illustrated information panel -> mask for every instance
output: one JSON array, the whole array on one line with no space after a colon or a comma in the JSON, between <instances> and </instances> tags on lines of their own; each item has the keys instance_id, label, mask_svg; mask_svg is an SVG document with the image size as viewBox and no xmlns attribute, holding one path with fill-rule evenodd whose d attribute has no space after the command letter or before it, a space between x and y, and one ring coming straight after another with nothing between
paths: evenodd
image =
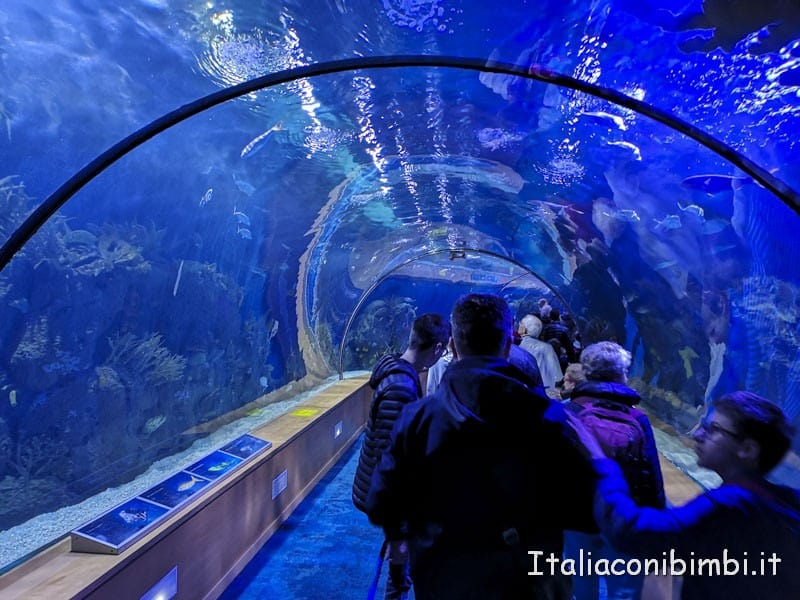
<instances>
[{"instance_id":1,"label":"illustrated information panel","mask_svg":"<svg viewBox=\"0 0 800 600\"><path fill-rule=\"evenodd\" d=\"M271 442L245 434L212 452L183 470L173 475L134 498L128 500L90 522L83 525L71 532L72 551L113 554L119 553L177 508L230 473L249 460L272 446Z\"/></svg>"}]
</instances>

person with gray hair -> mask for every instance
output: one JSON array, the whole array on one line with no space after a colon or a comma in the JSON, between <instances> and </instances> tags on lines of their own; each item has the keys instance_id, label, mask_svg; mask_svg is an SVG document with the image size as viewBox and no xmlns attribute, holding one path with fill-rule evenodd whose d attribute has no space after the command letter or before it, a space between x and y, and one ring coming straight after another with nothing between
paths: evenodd
<instances>
[{"instance_id":1,"label":"person with gray hair","mask_svg":"<svg viewBox=\"0 0 800 600\"><path fill-rule=\"evenodd\" d=\"M549 394L557 397L558 393L555 387L556 382L562 380L563 374L558 357L552 346L538 338L542 328L542 321L532 314L527 314L520 322L518 332L522 338L519 346L535 358L541 375L543 384Z\"/></svg>"},{"instance_id":2,"label":"person with gray hair","mask_svg":"<svg viewBox=\"0 0 800 600\"><path fill-rule=\"evenodd\" d=\"M583 369L584 376L588 380L626 384L628 371L632 362L632 356L630 352L615 342L609 341L601 341L587 347L582 353L580 359Z\"/></svg>"},{"instance_id":3,"label":"person with gray hair","mask_svg":"<svg viewBox=\"0 0 800 600\"><path fill-rule=\"evenodd\" d=\"M639 394L627 385L627 378L632 359L631 353L615 342L601 341L586 347L581 354L580 362L585 380L576 384L572 391L571 399L564 404L600 441L622 469L627 483L637 504L663 510L666 504L661 468L652 427L646 414L634 407L640 402ZM602 536L570 532L565 537L565 555L571 559L590 552L595 559L626 560L630 557L611 546ZM640 599L645 574L634 575L627 573L604 577L608 599L623 598L633 600ZM574 597L589 600L600 599L600 577L596 573L574 578Z\"/></svg>"}]
</instances>

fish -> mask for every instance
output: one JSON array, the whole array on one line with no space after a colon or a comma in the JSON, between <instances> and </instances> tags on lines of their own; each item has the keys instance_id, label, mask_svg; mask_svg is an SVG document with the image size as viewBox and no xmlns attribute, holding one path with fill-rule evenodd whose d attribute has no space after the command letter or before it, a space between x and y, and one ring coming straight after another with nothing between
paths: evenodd
<instances>
[{"instance_id":1,"label":"fish","mask_svg":"<svg viewBox=\"0 0 800 600\"><path fill-rule=\"evenodd\" d=\"M668 13L675 21L663 29L690 32L695 34L679 44L680 50L684 52L701 52L710 53L718 48L730 54L740 44L744 44L748 54L755 55L777 52L798 37L798 16L796 2L784 0L761 0L757 2L731 2L731 0L703 0L703 3L692 3L683 11L677 14Z\"/></svg>"},{"instance_id":2,"label":"fish","mask_svg":"<svg viewBox=\"0 0 800 600\"><path fill-rule=\"evenodd\" d=\"M685 371L686 377L687 379L691 379L693 375L692 360L699 357L697 353L689 346L686 346L682 349L678 353L682 360Z\"/></svg>"},{"instance_id":3,"label":"fish","mask_svg":"<svg viewBox=\"0 0 800 600\"><path fill-rule=\"evenodd\" d=\"M660 221L654 219L657 225L656 224L655 230L659 230L663 231L676 229L682 226L679 215L668 215Z\"/></svg>"},{"instance_id":4,"label":"fish","mask_svg":"<svg viewBox=\"0 0 800 600\"><path fill-rule=\"evenodd\" d=\"M628 222L638 222L641 220L640 217L636 211L632 209L620 209L615 212L614 216Z\"/></svg>"},{"instance_id":5,"label":"fish","mask_svg":"<svg viewBox=\"0 0 800 600\"><path fill-rule=\"evenodd\" d=\"M634 144L630 142L624 141L610 141L606 143L612 146L616 146L629 149L634 155L635 160L640 161L642 160L641 150Z\"/></svg>"},{"instance_id":6,"label":"fish","mask_svg":"<svg viewBox=\"0 0 800 600\"><path fill-rule=\"evenodd\" d=\"M701 218L704 217L704 209L698 205L694 204L691 204L685 207L680 204L679 201L678 206L680 210L696 216Z\"/></svg>"},{"instance_id":7,"label":"fish","mask_svg":"<svg viewBox=\"0 0 800 600\"><path fill-rule=\"evenodd\" d=\"M235 173L232 176L236 186L242 192L248 196L252 196L256 190L255 186L244 180L238 178Z\"/></svg>"},{"instance_id":8,"label":"fish","mask_svg":"<svg viewBox=\"0 0 800 600\"><path fill-rule=\"evenodd\" d=\"M743 186L755 182L752 178L744 176L735 176L716 174L706 174L704 175L695 175L682 179L681 184L686 188L702 191L709 195L714 195L739 189Z\"/></svg>"},{"instance_id":9,"label":"fish","mask_svg":"<svg viewBox=\"0 0 800 600\"><path fill-rule=\"evenodd\" d=\"M264 148L274 132L283 130L283 121L280 121L270 128L257 136L247 143L240 153L240 157L243 158L249 157L255 154Z\"/></svg>"},{"instance_id":10,"label":"fish","mask_svg":"<svg viewBox=\"0 0 800 600\"><path fill-rule=\"evenodd\" d=\"M251 223L249 218L244 212L238 211L236 207L234 207L233 214L236 219L238 224L249 227Z\"/></svg>"},{"instance_id":11,"label":"fish","mask_svg":"<svg viewBox=\"0 0 800 600\"><path fill-rule=\"evenodd\" d=\"M704 235L712 235L719 232L723 230L730 225L730 222L724 219L716 218L704 222L701 229Z\"/></svg>"},{"instance_id":12,"label":"fish","mask_svg":"<svg viewBox=\"0 0 800 600\"><path fill-rule=\"evenodd\" d=\"M179 492L183 492L188 490L192 488L197 483L204 481L193 474L190 474L190 480L183 482L177 486L176 490Z\"/></svg>"},{"instance_id":13,"label":"fish","mask_svg":"<svg viewBox=\"0 0 800 600\"><path fill-rule=\"evenodd\" d=\"M523 133L512 132L508 132L498 128L485 128L477 131L477 137L482 146L492 150L497 150L510 144L524 140L525 136Z\"/></svg>"},{"instance_id":14,"label":"fish","mask_svg":"<svg viewBox=\"0 0 800 600\"><path fill-rule=\"evenodd\" d=\"M201 198L200 202L199 203L199 207L203 207L204 206L211 200L213 193L213 188L208 188Z\"/></svg>"},{"instance_id":15,"label":"fish","mask_svg":"<svg viewBox=\"0 0 800 600\"><path fill-rule=\"evenodd\" d=\"M591 120L599 124L606 125L609 120L619 129L624 131L628 129L623 117L616 115L600 111L584 111L579 113L584 116L591 117Z\"/></svg>"}]
</instances>

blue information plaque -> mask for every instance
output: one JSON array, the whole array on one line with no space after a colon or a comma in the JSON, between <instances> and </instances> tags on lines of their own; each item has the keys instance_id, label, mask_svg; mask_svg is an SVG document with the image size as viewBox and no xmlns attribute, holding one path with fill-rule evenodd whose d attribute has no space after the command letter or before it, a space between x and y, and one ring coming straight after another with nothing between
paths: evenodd
<instances>
[{"instance_id":1,"label":"blue information plaque","mask_svg":"<svg viewBox=\"0 0 800 600\"><path fill-rule=\"evenodd\" d=\"M119 549L145 529L161 518L168 512L167 508L153 503L141 498L134 498L116 507L95 520L77 530L80 535L113 547Z\"/></svg>"},{"instance_id":2,"label":"blue information plaque","mask_svg":"<svg viewBox=\"0 0 800 600\"><path fill-rule=\"evenodd\" d=\"M271 442L260 439L248 434L245 434L225 445L220 450L243 459L246 459L261 451L268 449L272 446Z\"/></svg>"},{"instance_id":3,"label":"blue information plaque","mask_svg":"<svg viewBox=\"0 0 800 600\"><path fill-rule=\"evenodd\" d=\"M273 443L245 433L224 446L212 452L190 466L102 515L96 519L71 532L72 550L78 552L117 554L145 533L151 526L220 478L257 454L271 447Z\"/></svg>"},{"instance_id":4,"label":"blue information plaque","mask_svg":"<svg viewBox=\"0 0 800 600\"><path fill-rule=\"evenodd\" d=\"M182 471L141 494L141 497L165 506L171 508L176 507L207 486L210 481L193 473Z\"/></svg>"},{"instance_id":5,"label":"blue information plaque","mask_svg":"<svg viewBox=\"0 0 800 600\"><path fill-rule=\"evenodd\" d=\"M199 461L186 468L187 471L208 479L217 479L241 463L242 459L227 453L218 450L208 455Z\"/></svg>"}]
</instances>

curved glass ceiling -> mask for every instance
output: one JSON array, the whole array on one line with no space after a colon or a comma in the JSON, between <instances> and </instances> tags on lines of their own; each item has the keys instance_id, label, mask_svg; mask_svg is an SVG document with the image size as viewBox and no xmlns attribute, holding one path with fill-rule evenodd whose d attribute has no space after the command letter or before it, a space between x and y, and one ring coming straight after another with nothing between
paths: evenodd
<instances>
[{"instance_id":1,"label":"curved glass ceiling","mask_svg":"<svg viewBox=\"0 0 800 600\"><path fill-rule=\"evenodd\" d=\"M521 317L543 295L575 316L585 343L612 336L633 351L635 383L660 417L684 431L697 419L697 408L724 390L747 388L773 399L798 421L800 360L797 191L800 187L800 14L789 2L744 3L671 1L513 2L327 0L275 3L136 0L119 6L88 0L6 0L0 7L0 242L8 258L20 227L35 209L96 158L137 131L131 151L90 179L75 180L63 203L0 272L0 481L6 487L0 529L12 532L41 515L85 502L99 491L133 485L159 460L179 455L238 415L253 413L346 371L368 370L376 353L399 342L415 313L448 312L456 295L473 289L506 295ZM303 67L314 72L211 106L233 86ZM401 55L439 58L441 66L384 64ZM40 545L76 525L65 519L49 539L25 534ZM0 563L8 564L36 545L2 553ZM169 114L191 116L160 133ZM370 68L348 69L343 61L374 60ZM796 479L795 454L779 476Z\"/></svg>"}]
</instances>

